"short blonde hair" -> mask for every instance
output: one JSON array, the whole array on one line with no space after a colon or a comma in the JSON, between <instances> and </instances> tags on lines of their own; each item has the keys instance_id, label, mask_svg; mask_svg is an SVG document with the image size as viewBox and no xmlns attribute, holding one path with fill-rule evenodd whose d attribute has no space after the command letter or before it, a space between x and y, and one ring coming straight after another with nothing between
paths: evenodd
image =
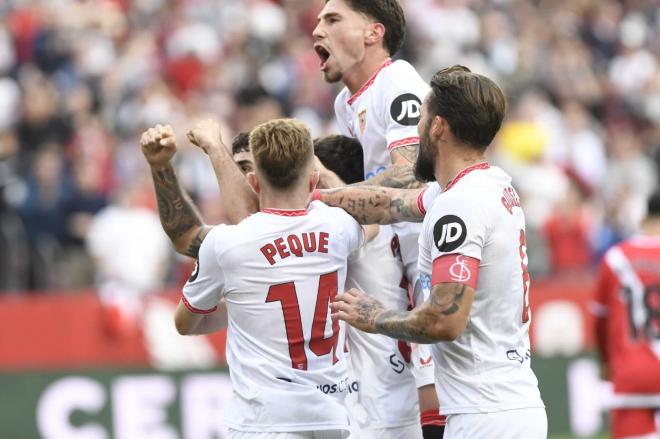
<instances>
[{"instance_id":1,"label":"short blonde hair","mask_svg":"<svg viewBox=\"0 0 660 439\"><path fill-rule=\"evenodd\" d=\"M303 123L294 119L276 119L259 125L250 132L249 143L256 167L269 184L276 188L283 189L291 187L301 176L306 167L310 162L313 156L313 143L310 129Z\"/></svg>"}]
</instances>

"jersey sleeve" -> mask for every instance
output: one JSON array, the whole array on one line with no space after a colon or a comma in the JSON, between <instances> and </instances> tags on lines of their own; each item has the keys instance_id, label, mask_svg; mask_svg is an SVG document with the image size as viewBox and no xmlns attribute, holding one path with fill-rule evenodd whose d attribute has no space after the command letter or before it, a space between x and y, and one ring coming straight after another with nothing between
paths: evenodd
<instances>
[{"instance_id":1,"label":"jersey sleeve","mask_svg":"<svg viewBox=\"0 0 660 439\"><path fill-rule=\"evenodd\" d=\"M436 182L427 183L427 187L419 194L417 202L418 208L422 215L426 215L428 211L430 211L434 201L437 197L442 191L440 185Z\"/></svg>"},{"instance_id":2,"label":"jersey sleeve","mask_svg":"<svg viewBox=\"0 0 660 439\"><path fill-rule=\"evenodd\" d=\"M612 289L618 288L618 281L607 261L607 258L604 257L599 267L596 284L594 290L591 302L589 304L589 311L595 317L594 322L594 330L597 348L603 363L607 363L609 357L608 326L607 322L609 314L608 302L608 297Z\"/></svg>"},{"instance_id":3,"label":"jersey sleeve","mask_svg":"<svg viewBox=\"0 0 660 439\"><path fill-rule=\"evenodd\" d=\"M437 199L428 215L431 215L424 231L426 241L429 245L431 254L432 268L431 284L450 283L461 283L476 289L480 262L482 258L482 251L486 243L487 229L486 218L479 205L472 200L465 200L458 197L446 197Z\"/></svg>"},{"instance_id":4,"label":"jersey sleeve","mask_svg":"<svg viewBox=\"0 0 660 439\"><path fill-rule=\"evenodd\" d=\"M223 236L227 236L230 226L221 225L213 228L207 235L201 245L193 272L183 288L183 301L186 306L191 312L199 314L211 313L217 309L217 305L222 296L225 285L225 278L216 249L218 244L223 242Z\"/></svg>"},{"instance_id":5,"label":"jersey sleeve","mask_svg":"<svg viewBox=\"0 0 660 439\"><path fill-rule=\"evenodd\" d=\"M419 144L419 138L417 128L420 118L421 106L429 88L421 79L411 66L399 72L404 78L390 79L387 84L386 91L383 96L382 108L384 112L383 116L385 121L385 135L389 152L401 147Z\"/></svg>"}]
</instances>

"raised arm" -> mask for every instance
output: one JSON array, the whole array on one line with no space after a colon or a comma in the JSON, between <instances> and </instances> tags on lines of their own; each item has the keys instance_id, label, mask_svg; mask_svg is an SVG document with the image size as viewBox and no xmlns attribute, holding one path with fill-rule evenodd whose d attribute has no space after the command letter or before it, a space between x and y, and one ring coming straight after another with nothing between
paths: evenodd
<instances>
[{"instance_id":1,"label":"raised arm","mask_svg":"<svg viewBox=\"0 0 660 439\"><path fill-rule=\"evenodd\" d=\"M366 185L373 186L383 186L391 188L408 189L422 188L425 184L417 180L414 174L414 165L417 158L419 145L410 145L395 149L390 152L392 163L386 170L369 179L362 182L356 183L352 186L362 186Z\"/></svg>"},{"instance_id":2,"label":"raised arm","mask_svg":"<svg viewBox=\"0 0 660 439\"><path fill-rule=\"evenodd\" d=\"M331 303L332 317L345 321L356 328L366 332L383 334L396 339L423 344L430 344L442 341L454 341L465 329L474 297L474 289L466 285L455 283L441 283L433 286L429 299L421 305L410 311L386 310L378 300L355 289L350 290L337 296L336 302Z\"/></svg>"},{"instance_id":3,"label":"raised arm","mask_svg":"<svg viewBox=\"0 0 660 439\"><path fill-rule=\"evenodd\" d=\"M390 224L400 222L421 222L425 216L419 205L419 198L425 189L396 189L384 187L366 186L350 186L323 190L315 192L315 198L331 206L342 208L362 224Z\"/></svg>"},{"instance_id":4,"label":"raised arm","mask_svg":"<svg viewBox=\"0 0 660 439\"><path fill-rule=\"evenodd\" d=\"M211 162L222 194L222 204L231 224L237 224L250 215L259 210L258 198L249 185L245 177L238 166L234 161L228 149L224 144L221 137L219 124L213 120L204 120L187 134L189 140L204 151L208 155Z\"/></svg>"},{"instance_id":5,"label":"raised arm","mask_svg":"<svg viewBox=\"0 0 660 439\"><path fill-rule=\"evenodd\" d=\"M184 189L180 185L171 162L172 158L176 152L176 142L174 132L171 126L158 125L143 133L140 142L141 149L150 166L156 194L161 225L173 244L177 252L192 257L197 257L200 245L210 228L204 224L197 209Z\"/></svg>"}]
</instances>

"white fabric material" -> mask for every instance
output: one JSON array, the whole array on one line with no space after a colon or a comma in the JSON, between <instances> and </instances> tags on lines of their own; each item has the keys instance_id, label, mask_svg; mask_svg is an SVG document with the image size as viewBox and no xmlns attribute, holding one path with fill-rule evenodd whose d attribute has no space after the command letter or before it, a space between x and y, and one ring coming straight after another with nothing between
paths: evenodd
<instances>
[{"instance_id":1,"label":"white fabric material","mask_svg":"<svg viewBox=\"0 0 660 439\"><path fill-rule=\"evenodd\" d=\"M408 345L383 335L366 333L349 326L347 332L350 361L353 372L359 384L358 403L364 410L365 416L357 420L360 425L378 428L396 427L419 423L418 397L414 377L401 351L408 349ZM393 254L390 234L382 233L349 258L346 288L356 288L378 298L389 309L408 310L408 291L400 286L404 276L398 256Z\"/></svg>"},{"instance_id":2,"label":"white fabric material","mask_svg":"<svg viewBox=\"0 0 660 439\"><path fill-rule=\"evenodd\" d=\"M348 433L344 430L331 430L315 432L247 432L234 430L230 429L228 432L228 439L346 439Z\"/></svg>"},{"instance_id":3,"label":"white fabric material","mask_svg":"<svg viewBox=\"0 0 660 439\"><path fill-rule=\"evenodd\" d=\"M442 255L453 254L471 257L480 261L476 291L466 329L455 341L435 344L432 349L436 367L436 388L440 397L442 414L478 413L544 406L539 393L537 380L530 366L529 320L523 324L524 283L523 266L527 261L524 239L525 222L522 208L513 206L510 212L503 202L504 194L514 194L510 177L499 168L491 167L487 169L476 169L466 174L449 189L437 196L425 218L423 231L419 239L420 251L419 265L422 287L430 292L433 261ZM463 223L465 239L456 238L447 245L449 238L443 239L442 230L450 215L459 218ZM469 275L462 271L458 275Z\"/></svg>"},{"instance_id":4,"label":"white fabric material","mask_svg":"<svg viewBox=\"0 0 660 439\"><path fill-rule=\"evenodd\" d=\"M349 439L420 439L424 438L419 420L417 422L408 425L397 427L384 428L368 427L361 431L360 435L353 435L349 436Z\"/></svg>"},{"instance_id":5,"label":"white fabric material","mask_svg":"<svg viewBox=\"0 0 660 439\"><path fill-rule=\"evenodd\" d=\"M397 99L406 95L414 95L421 104L430 90L429 85L421 78L412 65L401 59L385 67L376 75L372 85L367 88L349 105L351 97L349 89L345 87L336 98L334 107L336 116L341 133L358 139L363 146L365 179L369 179L384 171L391 165L390 148L394 145L406 146L419 144L417 124L400 124L396 119L401 114L392 115L392 107ZM421 223L400 223L391 225L393 231L399 236L403 263L406 268L406 274L412 285L416 279L417 249L417 238L421 230ZM408 114L419 116L419 110L411 99ZM397 107L393 113L401 113Z\"/></svg>"},{"instance_id":6,"label":"white fabric material","mask_svg":"<svg viewBox=\"0 0 660 439\"><path fill-rule=\"evenodd\" d=\"M361 226L341 209L331 208L320 202L313 202L305 215L300 211L276 214L259 212L235 226L217 226L207 235L200 249L197 270L184 287L183 294L191 306L200 312L213 309L222 296L226 301L229 319L227 343L227 357L233 388L232 403L226 414L226 425L234 430L272 432L334 430L347 428L347 416L342 402L350 387L344 350L345 331L341 324L335 342L331 342L334 332L328 304L334 291L344 291L348 255L362 245L363 235ZM312 338L312 329L320 323L324 325L323 337ZM275 246L284 247L285 257L279 252L269 260L267 248L275 252ZM294 249L295 235L298 242L315 242L314 246ZM319 286L336 274L336 283L324 289ZM300 358L301 348L305 354Z\"/></svg>"},{"instance_id":7,"label":"white fabric material","mask_svg":"<svg viewBox=\"0 0 660 439\"><path fill-rule=\"evenodd\" d=\"M448 415L444 439L484 439L488 438L507 439L547 439L547 417L544 409L540 408L523 409L502 411L494 413L462 414Z\"/></svg>"}]
</instances>

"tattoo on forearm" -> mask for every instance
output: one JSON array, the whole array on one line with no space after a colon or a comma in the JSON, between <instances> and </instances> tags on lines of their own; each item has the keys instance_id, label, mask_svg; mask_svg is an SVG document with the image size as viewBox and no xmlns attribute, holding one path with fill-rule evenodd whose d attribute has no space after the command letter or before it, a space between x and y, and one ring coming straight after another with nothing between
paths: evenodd
<instances>
[{"instance_id":1,"label":"tattoo on forearm","mask_svg":"<svg viewBox=\"0 0 660 439\"><path fill-rule=\"evenodd\" d=\"M388 224L406 221L419 223L424 217L417 207L417 193L413 195L400 195L389 188L367 186L358 188L340 188L324 191L323 199L330 205L342 208L350 214L361 224Z\"/></svg>"},{"instance_id":2,"label":"tattoo on forearm","mask_svg":"<svg viewBox=\"0 0 660 439\"><path fill-rule=\"evenodd\" d=\"M403 311L390 310L384 312L376 319L375 323L378 333L380 333L396 339L410 342L423 343L433 343L437 341L428 334L428 330L431 328L432 322L430 316L423 314L419 314L416 319L412 320L409 312Z\"/></svg>"},{"instance_id":3,"label":"tattoo on forearm","mask_svg":"<svg viewBox=\"0 0 660 439\"><path fill-rule=\"evenodd\" d=\"M466 289L466 285L457 285L452 291L441 295L433 294L424 306L427 310L419 309L412 313L403 311L386 311L380 314L375 321L375 326L379 333L401 340L419 343L433 343L437 342L437 335L434 337L430 332L436 323L439 317L438 313L448 317L459 311Z\"/></svg>"},{"instance_id":4,"label":"tattoo on forearm","mask_svg":"<svg viewBox=\"0 0 660 439\"><path fill-rule=\"evenodd\" d=\"M173 168L167 166L167 168L155 170L152 173L158 204L159 213L162 226L168 236L173 240L179 238L195 226L201 226L202 222L198 212L194 208L190 199L180 186Z\"/></svg>"},{"instance_id":5,"label":"tattoo on forearm","mask_svg":"<svg viewBox=\"0 0 660 439\"><path fill-rule=\"evenodd\" d=\"M362 186L366 185L371 186L381 186L393 188L406 188L410 189L415 188L422 187L424 184L416 180L412 165L392 165L384 171L372 178L363 182L356 183L350 186Z\"/></svg>"},{"instance_id":6,"label":"tattoo on forearm","mask_svg":"<svg viewBox=\"0 0 660 439\"><path fill-rule=\"evenodd\" d=\"M431 306L439 308L439 311L444 315L449 316L454 314L459 311L462 300L465 292L466 285L456 284L454 290L448 294L444 294L440 296L437 294L431 294L429 301Z\"/></svg>"}]
</instances>

